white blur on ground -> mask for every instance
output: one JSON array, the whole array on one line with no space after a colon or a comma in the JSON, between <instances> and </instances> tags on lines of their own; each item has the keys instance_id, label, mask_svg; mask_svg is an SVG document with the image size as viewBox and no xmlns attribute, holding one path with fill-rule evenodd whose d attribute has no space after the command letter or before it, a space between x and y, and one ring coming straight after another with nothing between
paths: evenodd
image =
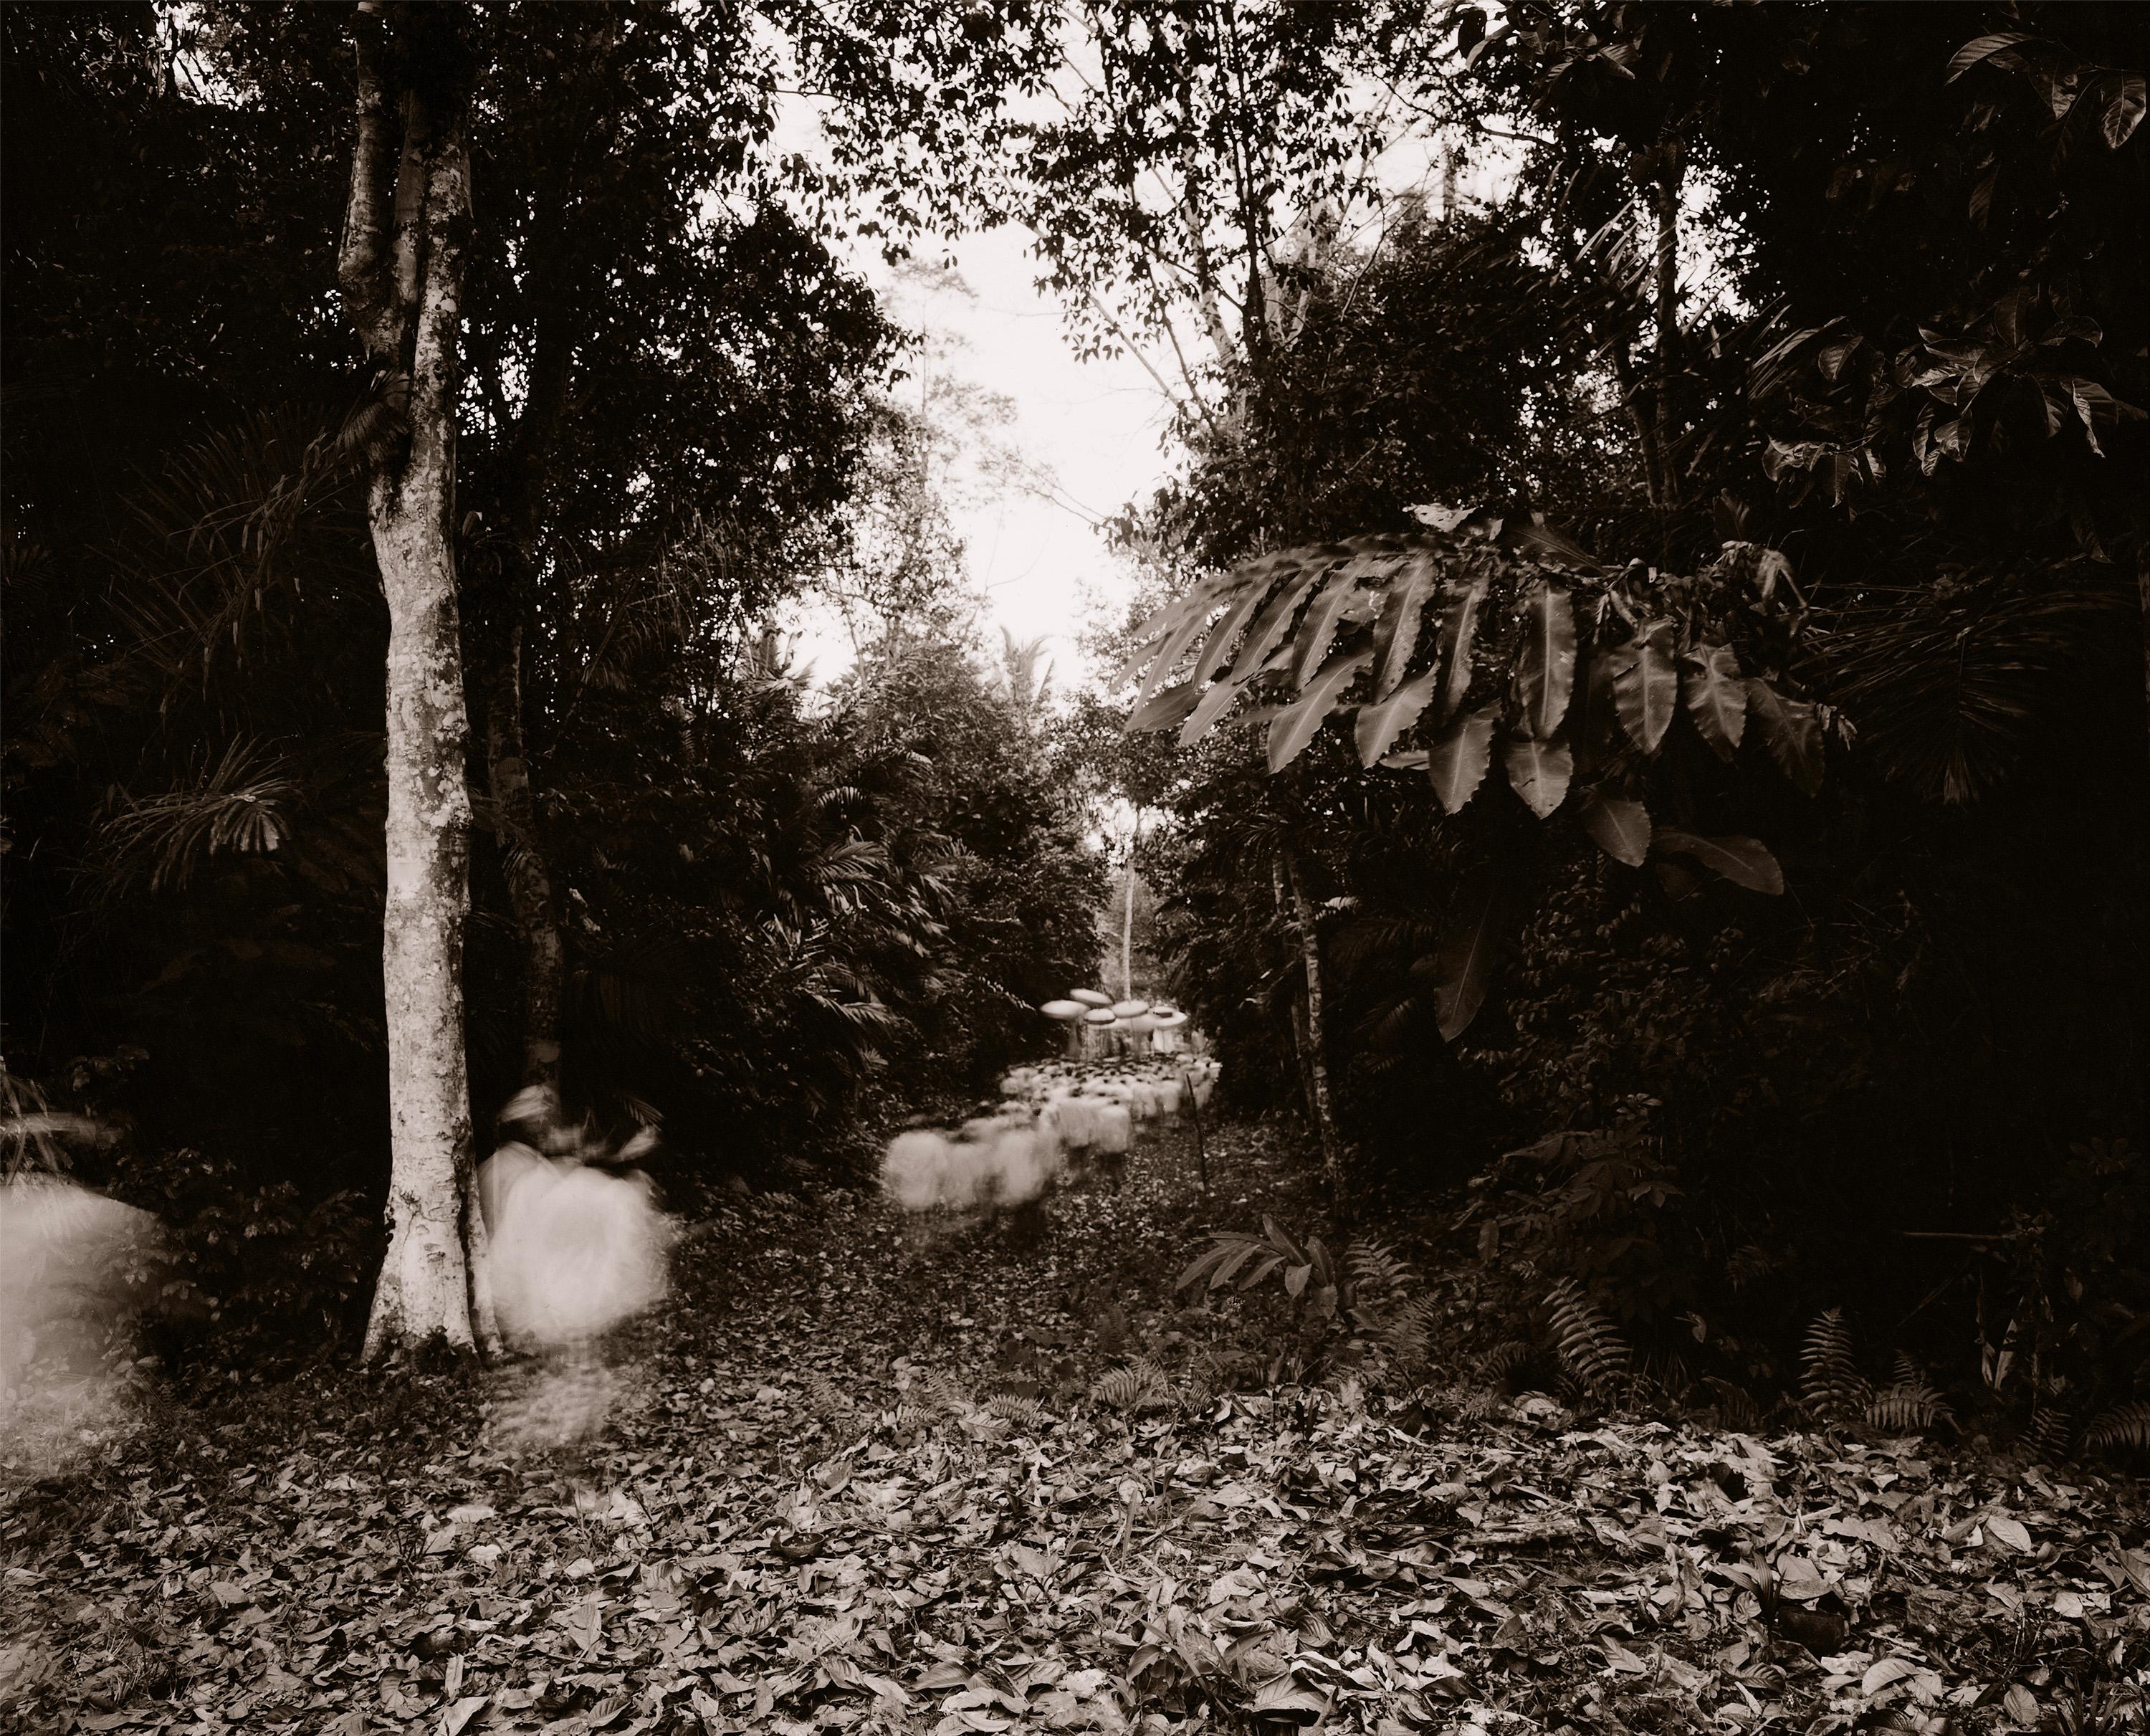
<instances>
[{"instance_id":1,"label":"white blur on ground","mask_svg":"<svg viewBox=\"0 0 2150 1736\"><path fill-rule=\"evenodd\" d=\"M899 1208L911 1213L1013 1207L1037 1198L1060 1171L1062 1158L1055 1144L1032 1127L987 1118L972 1123L954 1135L926 1128L901 1134L891 1142L884 1159L882 1178L885 1192Z\"/></svg>"},{"instance_id":2,"label":"white blur on ground","mask_svg":"<svg viewBox=\"0 0 2150 1736\"><path fill-rule=\"evenodd\" d=\"M96 1454L134 1421L139 1319L162 1259L161 1227L154 1215L50 1175L28 1174L0 1183L0 1454L11 1474L34 1478L59 1474Z\"/></svg>"},{"instance_id":3,"label":"white blur on ground","mask_svg":"<svg viewBox=\"0 0 2150 1736\"><path fill-rule=\"evenodd\" d=\"M521 1093L502 1116L503 1125L522 1137L507 1142L480 1168L480 1197L487 1227L489 1272L497 1319L507 1340L538 1358L495 1407L492 1431L497 1445L512 1451L567 1446L595 1434L618 1413L626 1397L628 1378L604 1352L604 1336L661 1301L669 1285L667 1259L673 1229L646 1176L612 1173L603 1163L632 1163L654 1143L654 1135L640 1135L614 1153L562 1120L556 1100L542 1088Z\"/></svg>"}]
</instances>

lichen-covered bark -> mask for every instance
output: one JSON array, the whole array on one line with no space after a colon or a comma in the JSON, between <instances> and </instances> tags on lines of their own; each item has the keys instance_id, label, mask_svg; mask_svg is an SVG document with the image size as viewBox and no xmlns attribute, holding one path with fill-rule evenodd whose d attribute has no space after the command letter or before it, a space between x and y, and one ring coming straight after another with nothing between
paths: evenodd
<instances>
[{"instance_id":1,"label":"lichen-covered bark","mask_svg":"<svg viewBox=\"0 0 2150 1736\"><path fill-rule=\"evenodd\" d=\"M433 523L442 477L413 467L399 488L393 479L377 478L371 496L374 543L391 618L387 674L387 883L383 941L392 1159L388 1217L391 1240L368 1328L367 1352L441 1336L457 1347L476 1348L482 1329L472 1311L466 1236L472 1162L472 1132L462 1020L462 950L467 908L469 805L463 767L466 729L452 559Z\"/></svg>"},{"instance_id":2,"label":"lichen-covered bark","mask_svg":"<svg viewBox=\"0 0 2150 1736\"><path fill-rule=\"evenodd\" d=\"M467 731L454 550L457 353L469 204L468 164L458 93L406 88L394 106L383 83L383 33L389 28L453 31L451 8L426 14L369 4L358 16L360 129L340 275L346 307L375 363L399 384L407 437L375 456L368 493L369 525L391 623L386 675L386 889L383 922L383 974L388 1045L391 1169L386 1215L390 1239L366 1335L366 1355L437 1342L469 1350L497 1346L476 1189L463 1023L462 942L467 913L470 807L464 770ZM391 105L401 118L401 148L392 151L386 134ZM411 65L429 44L404 43L399 62ZM395 212L392 245L383 246L384 213Z\"/></svg>"},{"instance_id":3,"label":"lichen-covered bark","mask_svg":"<svg viewBox=\"0 0 2150 1736\"><path fill-rule=\"evenodd\" d=\"M1333 1116L1325 1052L1322 976L1318 939L1314 915L1295 862L1288 854L1284 861L1284 876L1290 896L1304 971L1306 1031L1305 1057L1317 1131L1322 1152L1325 1175L1333 1194L1341 1187L1341 1142Z\"/></svg>"}]
</instances>

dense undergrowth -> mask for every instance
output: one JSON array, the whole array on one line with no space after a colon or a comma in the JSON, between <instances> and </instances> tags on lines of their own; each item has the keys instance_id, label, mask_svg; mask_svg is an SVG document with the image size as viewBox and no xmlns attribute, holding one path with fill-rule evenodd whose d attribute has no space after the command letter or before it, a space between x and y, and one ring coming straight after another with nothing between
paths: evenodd
<instances>
[{"instance_id":1,"label":"dense undergrowth","mask_svg":"<svg viewBox=\"0 0 2150 1736\"><path fill-rule=\"evenodd\" d=\"M2097 1730L2139 1729L2150 1666L2150 1568L2139 1486L2096 1462L2049 1464L1957 1434L1838 1426L1786 1408L1735 1430L1711 1410L1629 1409L1638 1388L1602 1389L1525 1360L1501 1372L1462 1318L1464 1279L1420 1299L1421 1335L1402 1332L1398 1255L1336 1257L1374 1330L1320 1305L1318 1284L1174 1288L1203 1226L1345 1244L1313 1208L1306 1164L1269 1128L1211 1128L1206 1199L1182 1132L1138 1150L1123 1190L1078 1181L1034 1241L1004 1224L901 1219L870 1193L724 1197L679 1239L673 1301L600 1360L372 1376L325 1362L296 1380L182 1402L159 1395L63 1473L8 1485L4 1514L6 1715L22 1729L729 1731L1334 1728Z\"/></svg>"}]
</instances>

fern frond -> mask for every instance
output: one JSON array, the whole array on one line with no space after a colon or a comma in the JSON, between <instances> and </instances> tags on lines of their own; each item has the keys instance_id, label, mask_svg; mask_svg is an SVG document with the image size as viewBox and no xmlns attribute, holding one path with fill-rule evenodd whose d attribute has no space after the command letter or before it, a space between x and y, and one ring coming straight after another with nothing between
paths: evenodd
<instances>
[{"instance_id":1,"label":"fern frond","mask_svg":"<svg viewBox=\"0 0 2150 1736\"><path fill-rule=\"evenodd\" d=\"M2109 1408L2092 1421L2085 1433L2085 1445L2093 1451L2109 1457L2138 1457L2150 1455L2150 1400L2135 1400Z\"/></svg>"},{"instance_id":2,"label":"fern frond","mask_svg":"<svg viewBox=\"0 0 2150 1736\"><path fill-rule=\"evenodd\" d=\"M1009 1421L1022 1430L1035 1433L1047 1421L1048 1414L1042 1403L1035 1398L1003 1393L992 1396L984 1408L989 1416Z\"/></svg>"},{"instance_id":3,"label":"fern frond","mask_svg":"<svg viewBox=\"0 0 2150 1736\"><path fill-rule=\"evenodd\" d=\"M1719 1375L1705 1376L1701 1384L1710 1391L1723 1425L1729 1431L1745 1433L1759 1427L1762 1419L1761 1407L1747 1390Z\"/></svg>"},{"instance_id":4,"label":"fern frond","mask_svg":"<svg viewBox=\"0 0 2150 1736\"><path fill-rule=\"evenodd\" d=\"M1834 1420L1863 1415L1873 1395L1871 1385L1857 1370L1852 1335L1840 1310L1831 1309L1817 1318L1809 1332L1802 1355L1802 1395L1807 1405L1819 1416Z\"/></svg>"},{"instance_id":5,"label":"fern frond","mask_svg":"<svg viewBox=\"0 0 2150 1736\"><path fill-rule=\"evenodd\" d=\"M1399 1300L1420 1289L1418 1276L1411 1264L1382 1242L1354 1242L1346 1247L1343 1264L1355 1297L1363 1305Z\"/></svg>"},{"instance_id":6,"label":"fern frond","mask_svg":"<svg viewBox=\"0 0 2150 1736\"><path fill-rule=\"evenodd\" d=\"M1103 1375L1093 1385L1091 1395L1099 1404L1133 1416L1170 1408L1173 1401L1173 1384L1162 1369L1145 1356Z\"/></svg>"},{"instance_id":7,"label":"fern frond","mask_svg":"<svg viewBox=\"0 0 2150 1736\"><path fill-rule=\"evenodd\" d=\"M966 1416L978 1408L966 1389L943 1370L934 1370L926 1375L923 1383L923 1396L937 1409L959 1416Z\"/></svg>"},{"instance_id":8,"label":"fern frond","mask_svg":"<svg viewBox=\"0 0 2150 1736\"><path fill-rule=\"evenodd\" d=\"M1547 1299L1552 1330L1563 1366L1584 1392L1602 1397L1630 1372L1633 1354L1612 1323L1573 1278L1563 1278L1556 1284Z\"/></svg>"},{"instance_id":9,"label":"fern frond","mask_svg":"<svg viewBox=\"0 0 2150 1736\"><path fill-rule=\"evenodd\" d=\"M1531 1346L1522 1340L1510 1339L1496 1346L1484 1359L1483 1370L1489 1382L1498 1382L1506 1379L1516 1370L1528 1360L1532 1353Z\"/></svg>"},{"instance_id":10,"label":"fern frond","mask_svg":"<svg viewBox=\"0 0 2150 1736\"><path fill-rule=\"evenodd\" d=\"M2029 1445L2043 1460L2057 1461L2066 1458L2072 1432L2072 1414L2067 1409L2041 1400L2035 1405L2025 1435Z\"/></svg>"},{"instance_id":11,"label":"fern frond","mask_svg":"<svg viewBox=\"0 0 2150 1736\"><path fill-rule=\"evenodd\" d=\"M1430 1356L1438 1320L1438 1305L1431 1297L1417 1295L1380 1314L1373 1325L1374 1335L1402 1359L1412 1362L1425 1362Z\"/></svg>"},{"instance_id":12,"label":"fern frond","mask_svg":"<svg viewBox=\"0 0 2150 1736\"><path fill-rule=\"evenodd\" d=\"M1430 1395L1433 1407L1467 1421L1480 1421L1493 1413L1499 1403L1498 1395L1489 1388L1454 1384L1441 1388Z\"/></svg>"},{"instance_id":13,"label":"fern frond","mask_svg":"<svg viewBox=\"0 0 2150 1736\"><path fill-rule=\"evenodd\" d=\"M1924 1433L1953 1421L1952 1411L1941 1395L1921 1379L1908 1382L1900 1381L1871 1395L1861 1413L1868 1426L1890 1434Z\"/></svg>"},{"instance_id":14,"label":"fern frond","mask_svg":"<svg viewBox=\"0 0 2150 1736\"><path fill-rule=\"evenodd\" d=\"M806 1378L808 1408L815 1417L825 1422L840 1422L850 1416L855 1408L852 1400L841 1386L826 1373L817 1370L809 1373Z\"/></svg>"}]
</instances>

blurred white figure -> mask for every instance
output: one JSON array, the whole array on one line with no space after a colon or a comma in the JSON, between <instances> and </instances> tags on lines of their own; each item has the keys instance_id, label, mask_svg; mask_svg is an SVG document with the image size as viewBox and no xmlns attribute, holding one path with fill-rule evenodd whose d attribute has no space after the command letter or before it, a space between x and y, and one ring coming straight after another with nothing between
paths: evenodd
<instances>
[{"instance_id":1,"label":"blurred white figure","mask_svg":"<svg viewBox=\"0 0 2150 1736\"><path fill-rule=\"evenodd\" d=\"M159 1227L153 1214L52 1177L29 1175L0 1185L0 1385L16 1388L33 1362L48 1365L56 1375L81 1377L93 1372L112 1339L137 1310L130 1279L159 1249Z\"/></svg>"},{"instance_id":2,"label":"blurred white figure","mask_svg":"<svg viewBox=\"0 0 2150 1736\"><path fill-rule=\"evenodd\" d=\"M56 1471L83 1450L83 1430L117 1426L124 1413L125 1370L134 1357L136 1320L150 1294L154 1269L161 1255L161 1227L153 1214L49 1176L31 1174L0 1184L0 1436L10 1451L43 1472Z\"/></svg>"},{"instance_id":3,"label":"blurred white figure","mask_svg":"<svg viewBox=\"0 0 2150 1736\"><path fill-rule=\"evenodd\" d=\"M883 1185L893 1201L903 1210L916 1213L926 1212L943 1203L943 1190L948 1166L946 1140L937 1133L921 1130L899 1134L891 1142L883 1163Z\"/></svg>"},{"instance_id":4,"label":"blurred white figure","mask_svg":"<svg viewBox=\"0 0 2150 1736\"><path fill-rule=\"evenodd\" d=\"M882 1163L882 1188L893 1203L906 1212L922 1213L939 1209L1003 1208L1022 1204L1040 1195L1062 1168L1060 1141L1066 1135L1058 1118L1022 1113L974 1118L954 1134L922 1128L898 1134L890 1142Z\"/></svg>"},{"instance_id":5,"label":"blurred white figure","mask_svg":"<svg viewBox=\"0 0 2150 1736\"><path fill-rule=\"evenodd\" d=\"M659 1300L666 1287L664 1221L646 1177L616 1175L582 1161L582 1140L560 1123L551 1094L540 1088L519 1095L503 1119L560 1154L550 1156L517 1139L504 1144L481 1168L480 1186L490 1245L490 1269L496 1308L504 1331L520 1340L549 1348L586 1344ZM648 1144L638 1137L620 1155L631 1158Z\"/></svg>"}]
</instances>

